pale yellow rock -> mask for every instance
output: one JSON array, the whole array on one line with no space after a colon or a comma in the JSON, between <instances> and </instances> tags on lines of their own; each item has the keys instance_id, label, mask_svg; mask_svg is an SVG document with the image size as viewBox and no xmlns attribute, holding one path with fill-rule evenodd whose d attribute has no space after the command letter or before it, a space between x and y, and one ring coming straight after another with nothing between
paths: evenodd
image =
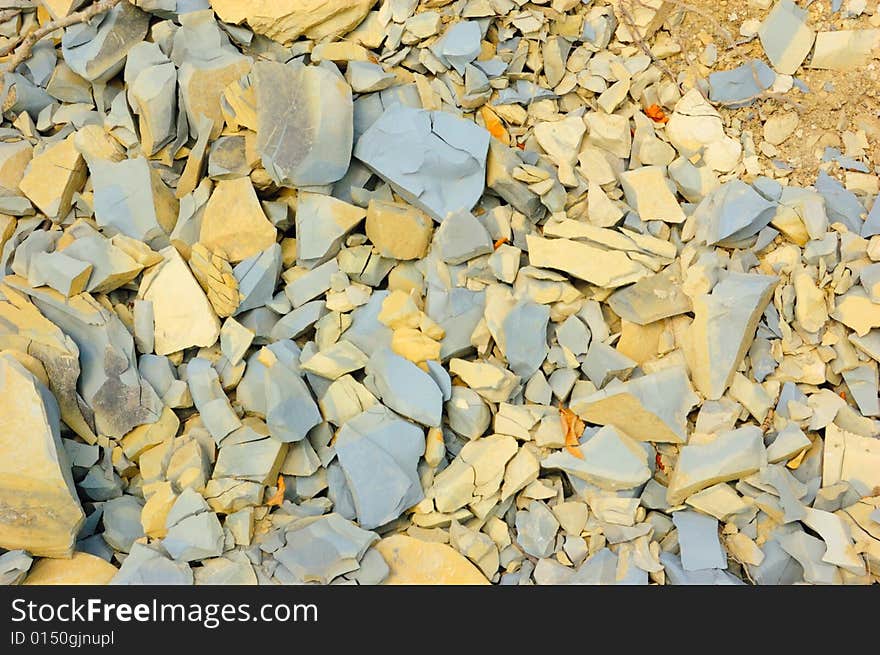
<instances>
[{"instance_id":1,"label":"pale yellow rock","mask_svg":"<svg viewBox=\"0 0 880 655\"><path fill-rule=\"evenodd\" d=\"M581 242L568 239L548 239L529 234L526 238L530 265L540 268L549 268L565 272L581 280L606 288L613 288L629 284L649 275L650 271L642 265L630 259L625 252L601 249Z\"/></svg>"},{"instance_id":2,"label":"pale yellow rock","mask_svg":"<svg viewBox=\"0 0 880 655\"><path fill-rule=\"evenodd\" d=\"M44 386L14 358L6 354L0 354L0 511L0 547L10 550L23 549L35 555L50 557L70 557L77 534L85 518L76 493L68 459L60 438L59 407L50 391Z\"/></svg>"},{"instance_id":3,"label":"pale yellow rock","mask_svg":"<svg viewBox=\"0 0 880 655\"><path fill-rule=\"evenodd\" d=\"M401 328L393 331L391 342L391 349L397 354L415 363L431 360L440 361L441 344L418 330L411 328Z\"/></svg>"},{"instance_id":4,"label":"pale yellow rock","mask_svg":"<svg viewBox=\"0 0 880 655\"><path fill-rule=\"evenodd\" d=\"M85 552L76 552L71 559L56 559L46 558L38 560L31 568L23 584L28 585L107 585L116 574L118 569L104 559Z\"/></svg>"},{"instance_id":5,"label":"pale yellow rock","mask_svg":"<svg viewBox=\"0 0 880 655\"><path fill-rule=\"evenodd\" d=\"M865 336L872 328L880 327L880 305L872 302L863 289L855 287L838 299L836 308L831 317L856 331L859 337Z\"/></svg>"},{"instance_id":6,"label":"pale yellow rock","mask_svg":"<svg viewBox=\"0 0 880 655\"><path fill-rule=\"evenodd\" d=\"M54 219L65 217L70 210L74 192L79 191L85 182L87 171L85 161L74 145L74 135L70 134L66 139L49 147L32 158L19 185L20 190L47 216Z\"/></svg>"},{"instance_id":7,"label":"pale yellow rock","mask_svg":"<svg viewBox=\"0 0 880 655\"><path fill-rule=\"evenodd\" d=\"M58 20L67 16L83 4L83 0L40 0L38 4L42 5L54 20Z\"/></svg>"},{"instance_id":8,"label":"pale yellow rock","mask_svg":"<svg viewBox=\"0 0 880 655\"><path fill-rule=\"evenodd\" d=\"M132 461L137 462L141 454L153 447L164 442L170 442L177 433L180 422L173 410L165 406L158 421L154 423L141 425L133 429L122 438L121 443L124 455Z\"/></svg>"},{"instance_id":9,"label":"pale yellow rock","mask_svg":"<svg viewBox=\"0 0 880 655\"><path fill-rule=\"evenodd\" d=\"M211 5L218 17L224 22L236 24L246 23L257 33L286 44L303 35L311 39L318 40L328 36L343 36L352 30L365 18L372 7L376 4L376 0L211 0Z\"/></svg>"},{"instance_id":10,"label":"pale yellow rock","mask_svg":"<svg viewBox=\"0 0 880 655\"><path fill-rule=\"evenodd\" d=\"M170 482L162 482L152 486L152 493L147 499L141 513L141 523L145 534L152 538L160 539L165 537L167 533L166 520L168 514L178 497Z\"/></svg>"},{"instance_id":11,"label":"pale yellow rock","mask_svg":"<svg viewBox=\"0 0 880 655\"><path fill-rule=\"evenodd\" d=\"M490 583L479 569L450 546L441 543L422 541L413 537L397 534L380 540L375 546L390 568L390 573L382 584L389 585L484 585Z\"/></svg>"},{"instance_id":12,"label":"pale yellow rock","mask_svg":"<svg viewBox=\"0 0 880 655\"><path fill-rule=\"evenodd\" d=\"M187 265L174 247L169 246L160 251L165 261L144 274L138 294L139 298L152 302L154 323L154 347L157 355L166 355L194 346L206 347L214 345L219 337L220 322L211 304Z\"/></svg>"},{"instance_id":13,"label":"pale yellow rock","mask_svg":"<svg viewBox=\"0 0 880 655\"><path fill-rule=\"evenodd\" d=\"M410 294L400 290L394 290L383 301L378 317L379 322L392 329L409 328L417 328L420 323L421 312Z\"/></svg>"},{"instance_id":14,"label":"pale yellow rock","mask_svg":"<svg viewBox=\"0 0 880 655\"><path fill-rule=\"evenodd\" d=\"M215 188L205 208L199 240L205 247L214 252L222 251L231 263L236 263L255 255L269 247L275 242L277 233L275 228L265 215L249 177L243 177L231 180L221 180Z\"/></svg>"},{"instance_id":15,"label":"pale yellow rock","mask_svg":"<svg viewBox=\"0 0 880 655\"><path fill-rule=\"evenodd\" d=\"M375 200L371 200L368 207L365 226L367 236L382 256L393 259L404 260L419 259L425 256L433 234L433 222L427 215L412 206Z\"/></svg>"}]
</instances>

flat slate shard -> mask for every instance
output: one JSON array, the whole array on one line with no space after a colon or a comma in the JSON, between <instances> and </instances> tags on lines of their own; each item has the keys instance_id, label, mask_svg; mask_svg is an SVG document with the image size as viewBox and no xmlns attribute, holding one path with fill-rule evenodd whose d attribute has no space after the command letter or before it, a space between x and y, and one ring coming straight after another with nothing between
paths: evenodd
<instances>
[{"instance_id":1,"label":"flat slate shard","mask_svg":"<svg viewBox=\"0 0 880 655\"><path fill-rule=\"evenodd\" d=\"M781 74L794 75L814 45L815 33L807 26L808 14L806 8L802 9L792 0L779 0L760 26L758 35L765 52L776 70Z\"/></svg>"},{"instance_id":2,"label":"flat slate shard","mask_svg":"<svg viewBox=\"0 0 880 655\"><path fill-rule=\"evenodd\" d=\"M149 15L129 2L123 2L99 17L91 23L79 23L67 28L62 37L62 53L65 63L76 73L87 80L101 82L106 81L122 69L128 52L145 38L149 25Z\"/></svg>"},{"instance_id":3,"label":"flat slate shard","mask_svg":"<svg viewBox=\"0 0 880 655\"><path fill-rule=\"evenodd\" d=\"M486 164L490 135L486 130L470 122L445 112L418 110L398 104L387 108L382 116L361 136L354 148L354 155L390 185L406 200L428 214L437 222L442 222L450 212L461 210L470 211L484 192L486 177Z\"/></svg>"},{"instance_id":4,"label":"flat slate shard","mask_svg":"<svg viewBox=\"0 0 880 655\"><path fill-rule=\"evenodd\" d=\"M41 313L74 341L78 347L81 370L78 388L80 394L94 414L95 427L98 433L120 438L136 426L157 422L164 407L155 392L138 374L133 338L115 313L109 311L88 294L65 298L53 290L42 288L35 290L8 276L5 280L30 297Z\"/></svg>"},{"instance_id":5,"label":"flat slate shard","mask_svg":"<svg viewBox=\"0 0 880 655\"><path fill-rule=\"evenodd\" d=\"M425 440L422 430L402 419L382 405L376 405L346 422L339 431L335 444L335 449L353 499L359 523L363 528L372 529L388 523L424 498L416 467L425 449Z\"/></svg>"},{"instance_id":6,"label":"flat slate shard","mask_svg":"<svg viewBox=\"0 0 880 655\"><path fill-rule=\"evenodd\" d=\"M640 325L647 325L663 319L692 311L692 301L682 290L683 277L679 263L673 263L657 274L644 278L633 284L613 293L607 300L608 304L617 315L624 319Z\"/></svg>"},{"instance_id":7,"label":"flat slate shard","mask_svg":"<svg viewBox=\"0 0 880 655\"><path fill-rule=\"evenodd\" d=\"M767 200L755 191L753 187L736 178L720 186L704 198L694 212L694 218L697 222L697 238L709 245L728 245L756 235L773 220L777 205Z\"/></svg>"},{"instance_id":8,"label":"flat slate shard","mask_svg":"<svg viewBox=\"0 0 880 655\"><path fill-rule=\"evenodd\" d=\"M22 548L35 555L50 557L70 557L78 532L85 519L76 491L67 454L61 442L58 404L49 390L16 360L11 353L5 352L0 355L0 451L0 508L0 547L11 550Z\"/></svg>"},{"instance_id":9,"label":"flat slate shard","mask_svg":"<svg viewBox=\"0 0 880 655\"><path fill-rule=\"evenodd\" d=\"M297 260L303 263L322 263L339 252L344 237L366 217L366 210L327 195L309 192L301 192L298 197L295 221L297 238Z\"/></svg>"},{"instance_id":10,"label":"flat slate shard","mask_svg":"<svg viewBox=\"0 0 880 655\"><path fill-rule=\"evenodd\" d=\"M659 220L671 223L683 223L686 217L675 197L674 185L670 182L666 175L665 167L659 166L643 166L637 169L625 172L620 174L620 182L625 194L627 202L643 221Z\"/></svg>"},{"instance_id":11,"label":"flat slate shard","mask_svg":"<svg viewBox=\"0 0 880 655\"><path fill-rule=\"evenodd\" d=\"M383 556L390 570L388 577L382 583L386 585L437 585L441 584L456 585L485 585L490 583L479 569L454 549L447 544L425 541L401 534L396 534L384 538L375 545L376 550Z\"/></svg>"},{"instance_id":12,"label":"flat slate shard","mask_svg":"<svg viewBox=\"0 0 880 655\"><path fill-rule=\"evenodd\" d=\"M446 218L434 234L432 249L438 252L443 261L449 264L462 264L480 255L493 253L493 244L490 236L486 229L469 211L459 210L448 213Z\"/></svg>"},{"instance_id":13,"label":"flat slate shard","mask_svg":"<svg viewBox=\"0 0 880 655\"><path fill-rule=\"evenodd\" d=\"M357 570L360 562L369 547L379 539L377 534L362 529L334 512L320 517L302 519L293 523L285 532L285 544L274 553L275 559L288 569L295 578L303 582L316 582L327 585L336 577Z\"/></svg>"},{"instance_id":14,"label":"flat slate shard","mask_svg":"<svg viewBox=\"0 0 880 655\"><path fill-rule=\"evenodd\" d=\"M341 179L349 168L353 142L353 107L351 89L333 66L308 66L260 61L253 66L253 86L256 94L257 142L256 146L264 167L274 181L281 186L295 187L327 185Z\"/></svg>"},{"instance_id":15,"label":"flat slate shard","mask_svg":"<svg viewBox=\"0 0 880 655\"><path fill-rule=\"evenodd\" d=\"M366 366L367 375L372 375L377 389L384 404L402 415L426 426L437 427L441 422L443 403L442 392L432 377L410 361L396 354L389 349L385 348L373 352Z\"/></svg>"},{"instance_id":16,"label":"flat slate shard","mask_svg":"<svg viewBox=\"0 0 880 655\"><path fill-rule=\"evenodd\" d=\"M687 443L687 417L691 410L698 402L698 397L693 391L687 373L682 366L671 366L623 383L611 384L597 393L571 403L571 409L588 422L603 425L612 425L639 441Z\"/></svg>"},{"instance_id":17,"label":"flat slate shard","mask_svg":"<svg viewBox=\"0 0 880 655\"><path fill-rule=\"evenodd\" d=\"M270 434L281 441L287 443L302 441L313 427L319 424L322 419L320 412L309 388L298 370L293 369L291 365L269 351L263 351L269 353L265 362L264 381L265 415Z\"/></svg>"},{"instance_id":18,"label":"flat slate shard","mask_svg":"<svg viewBox=\"0 0 880 655\"><path fill-rule=\"evenodd\" d=\"M762 433L759 427L751 425L721 434L708 444L683 446L670 478L667 494L669 503L673 505L678 504L692 494L718 483L738 479L749 475L761 469L767 462L767 455L764 446Z\"/></svg>"},{"instance_id":19,"label":"flat slate shard","mask_svg":"<svg viewBox=\"0 0 880 655\"><path fill-rule=\"evenodd\" d=\"M672 519L678 531L678 539L681 550L681 560L685 571L698 571L708 569L727 569L727 557L721 545L718 535L718 520L694 511L686 510L672 513Z\"/></svg>"},{"instance_id":20,"label":"flat slate shard","mask_svg":"<svg viewBox=\"0 0 880 655\"><path fill-rule=\"evenodd\" d=\"M734 373L754 340L757 325L772 295L779 278L770 276L738 273L730 273L709 292L694 299L694 322L690 325L685 353L694 385L708 400L716 400L720 398L732 381Z\"/></svg>"},{"instance_id":21,"label":"flat slate shard","mask_svg":"<svg viewBox=\"0 0 880 655\"><path fill-rule=\"evenodd\" d=\"M187 563L174 561L163 553L158 545L148 545L140 543L135 543L119 570L109 584L114 585L193 585L193 572Z\"/></svg>"},{"instance_id":22,"label":"flat slate shard","mask_svg":"<svg viewBox=\"0 0 880 655\"><path fill-rule=\"evenodd\" d=\"M174 225L168 223L169 209L173 209L172 219L176 221L177 207L161 201L173 201L173 195L162 182L154 177L147 159L142 157L119 161L86 159L89 168L94 189L94 204L95 218L100 226L146 243L152 247L162 248L170 244L165 226L171 229Z\"/></svg>"},{"instance_id":23,"label":"flat slate shard","mask_svg":"<svg viewBox=\"0 0 880 655\"><path fill-rule=\"evenodd\" d=\"M72 559L56 559L44 558L35 563L29 572L23 585L106 585L117 573L118 569L109 562L99 557L83 552L74 552Z\"/></svg>"},{"instance_id":24,"label":"flat slate shard","mask_svg":"<svg viewBox=\"0 0 880 655\"><path fill-rule=\"evenodd\" d=\"M66 138L34 154L18 184L18 189L44 213L53 220L60 221L70 212L74 194L82 189L86 178L86 164L74 144L74 134Z\"/></svg>"},{"instance_id":25,"label":"flat slate shard","mask_svg":"<svg viewBox=\"0 0 880 655\"><path fill-rule=\"evenodd\" d=\"M377 0L210 0L211 6L222 21L236 25L246 23L255 33L263 35L281 43L288 44L303 35L310 39L320 40L329 36L344 36L364 20Z\"/></svg>"},{"instance_id":26,"label":"flat slate shard","mask_svg":"<svg viewBox=\"0 0 880 655\"><path fill-rule=\"evenodd\" d=\"M825 31L817 33L813 56L809 64L810 68L827 69L838 71L850 71L865 66L871 62L872 58L876 58L880 44L880 29L860 29L854 30Z\"/></svg>"},{"instance_id":27,"label":"flat slate shard","mask_svg":"<svg viewBox=\"0 0 880 655\"><path fill-rule=\"evenodd\" d=\"M749 105L761 96L761 94L771 88L777 77L771 68L765 63L758 59L753 59L747 63L730 70L715 72L710 74L708 80L710 88L709 93L709 98L712 102L723 103L727 106L738 107Z\"/></svg>"},{"instance_id":28,"label":"flat slate shard","mask_svg":"<svg viewBox=\"0 0 880 655\"><path fill-rule=\"evenodd\" d=\"M174 247L170 246L161 251L164 261L143 275L138 294L140 298L152 303L152 309L155 351L157 355L167 355L195 346L208 347L216 343L220 333L220 322L209 301L181 256Z\"/></svg>"},{"instance_id":29,"label":"flat slate shard","mask_svg":"<svg viewBox=\"0 0 880 655\"><path fill-rule=\"evenodd\" d=\"M130 495L123 495L106 502L102 507L102 519L104 527L103 537L112 548L122 552L129 553L136 540L144 536L143 528L140 521L143 504L138 498Z\"/></svg>"},{"instance_id":30,"label":"flat slate shard","mask_svg":"<svg viewBox=\"0 0 880 655\"><path fill-rule=\"evenodd\" d=\"M517 541L526 553L535 557L549 557L553 551L556 534L559 528L559 523L547 505L537 500L532 500L526 509L517 512L515 522L517 530Z\"/></svg>"},{"instance_id":31,"label":"flat slate shard","mask_svg":"<svg viewBox=\"0 0 880 655\"><path fill-rule=\"evenodd\" d=\"M578 448L584 458L578 458L566 451L555 452L544 459L541 464L544 468L558 468L569 474L609 491L613 491L636 488L646 482L652 477L652 472L648 465L648 452L645 447L619 429L609 425L600 429Z\"/></svg>"},{"instance_id":32,"label":"flat slate shard","mask_svg":"<svg viewBox=\"0 0 880 655\"><path fill-rule=\"evenodd\" d=\"M617 288L637 281L650 274L648 269L628 257L625 252L614 250L605 250L581 242L568 239L549 239L529 234L526 239L530 265L540 268L548 268L564 272L578 279L606 288Z\"/></svg>"}]
</instances>

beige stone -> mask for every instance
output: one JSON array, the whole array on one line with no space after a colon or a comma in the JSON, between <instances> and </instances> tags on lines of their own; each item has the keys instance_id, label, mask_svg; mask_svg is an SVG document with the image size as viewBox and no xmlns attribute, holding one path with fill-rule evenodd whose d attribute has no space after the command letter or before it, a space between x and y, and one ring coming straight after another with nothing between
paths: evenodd
<instances>
[{"instance_id":1,"label":"beige stone","mask_svg":"<svg viewBox=\"0 0 880 655\"><path fill-rule=\"evenodd\" d=\"M86 178L87 168L84 160L74 144L74 135L72 134L64 140L49 147L33 157L18 187L39 209L49 217L55 219L63 218L70 210L74 193L82 188Z\"/></svg>"},{"instance_id":2,"label":"beige stone","mask_svg":"<svg viewBox=\"0 0 880 655\"><path fill-rule=\"evenodd\" d=\"M68 459L60 438L60 425L58 405L51 392L9 354L0 354L0 511L0 547L8 549L23 549L35 555L51 557L68 557L72 552L77 533L85 518L76 493Z\"/></svg>"},{"instance_id":3,"label":"beige stone","mask_svg":"<svg viewBox=\"0 0 880 655\"><path fill-rule=\"evenodd\" d=\"M566 239L547 239L529 234L527 239L529 262L533 267L554 269L565 272L577 278L605 288L615 288L629 284L649 275L650 271L640 264L630 259L623 251L605 250L577 241Z\"/></svg>"},{"instance_id":4,"label":"beige stone","mask_svg":"<svg viewBox=\"0 0 880 655\"><path fill-rule=\"evenodd\" d=\"M161 251L165 261L144 274L139 291L139 298L152 302L153 308L155 354L165 355L194 346L208 347L217 342L220 330L220 322L211 304L181 256L173 247L169 246Z\"/></svg>"},{"instance_id":5,"label":"beige stone","mask_svg":"<svg viewBox=\"0 0 880 655\"><path fill-rule=\"evenodd\" d=\"M330 36L342 36L354 29L366 16L377 0L211 0L211 6L221 20L228 23L239 24L246 23L257 33L283 43L289 43L302 35L317 40Z\"/></svg>"},{"instance_id":6,"label":"beige stone","mask_svg":"<svg viewBox=\"0 0 880 655\"><path fill-rule=\"evenodd\" d=\"M428 360L440 361L441 344L418 330L411 328L401 328L394 331L392 335L391 348L395 353L415 363L424 362Z\"/></svg>"},{"instance_id":7,"label":"beige stone","mask_svg":"<svg viewBox=\"0 0 880 655\"><path fill-rule=\"evenodd\" d=\"M366 219L366 234L379 252L384 257L401 260L419 259L425 256L433 234L433 223L427 215L414 207L405 204L371 200L368 207Z\"/></svg>"},{"instance_id":8,"label":"beige stone","mask_svg":"<svg viewBox=\"0 0 880 655\"><path fill-rule=\"evenodd\" d=\"M249 178L243 177L231 180L221 180L215 188L205 208L199 239L209 250L223 254L231 263L236 263L261 252L274 243L277 235L275 228L265 215Z\"/></svg>"},{"instance_id":9,"label":"beige stone","mask_svg":"<svg viewBox=\"0 0 880 655\"><path fill-rule=\"evenodd\" d=\"M374 546L384 558L390 569L389 575L382 584L388 585L484 585L489 583L480 570L464 557L446 544L423 541L406 535L397 534L381 540Z\"/></svg>"},{"instance_id":10,"label":"beige stone","mask_svg":"<svg viewBox=\"0 0 880 655\"><path fill-rule=\"evenodd\" d=\"M23 584L28 585L107 585L116 574L118 569L104 559L85 552L76 552L71 559L53 559L47 558L41 559L34 564Z\"/></svg>"},{"instance_id":11,"label":"beige stone","mask_svg":"<svg viewBox=\"0 0 880 655\"><path fill-rule=\"evenodd\" d=\"M19 195L19 185L33 156L33 148L26 140L16 142L0 143L0 189L6 194Z\"/></svg>"}]
</instances>

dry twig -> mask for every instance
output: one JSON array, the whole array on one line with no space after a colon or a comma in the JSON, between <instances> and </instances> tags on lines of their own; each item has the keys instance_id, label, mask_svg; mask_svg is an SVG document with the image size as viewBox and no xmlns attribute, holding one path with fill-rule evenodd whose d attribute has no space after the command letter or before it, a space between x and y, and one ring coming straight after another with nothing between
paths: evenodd
<instances>
[{"instance_id":1,"label":"dry twig","mask_svg":"<svg viewBox=\"0 0 880 655\"><path fill-rule=\"evenodd\" d=\"M668 67L656 57L642 37L635 23L634 19L627 6L624 2L620 2L619 6L621 13L633 39L641 49L661 70L665 74L675 83L677 78Z\"/></svg>"},{"instance_id":2,"label":"dry twig","mask_svg":"<svg viewBox=\"0 0 880 655\"><path fill-rule=\"evenodd\" d=\"M4 65L4 71L13 71L24 61L29 57L34 45L46 36L59 29L86 22L97 15L106 12L122 2L122 0L99 0L85 9L73 13L59 20L51 21L29 33L21 36L0 50L0 56L4 56L12 52L12 56Z\"/></svg>"}]
</instances>

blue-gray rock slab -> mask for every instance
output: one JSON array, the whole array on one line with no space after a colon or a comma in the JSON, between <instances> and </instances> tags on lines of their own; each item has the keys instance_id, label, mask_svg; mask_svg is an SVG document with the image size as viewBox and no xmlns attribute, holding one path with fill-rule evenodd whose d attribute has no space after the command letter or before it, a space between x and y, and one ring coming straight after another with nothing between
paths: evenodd
<instances>
[{"instance_id":1,"label":"blue-gray rock slab","mask_svg":"<svg viewBox=\"0 0 880 655\"><path fill-rule=\"evenodd\" d=\"M427 213L437 222L442 222L451 211L471 210L480 199L485 189L486 163L490 136L488 132L474 123L445 112L421 110L394 104L361 137L354 148L354 155L390 185L405 199Z\"/></svg>"},{"instance_id":2,"label":"blue-gray rock slab","mask_svg":"<svg viewBox=\"0 0 880 655\"><path fill-rule=\"evenodd\" d=\"M384 404L401 414L419 423L432 427L437 427L441 424L443 403L443 395L441 389L430 375L408 360L396 354L387 347L373 353L366 367L367 374L372 375L377 389Z\"/></svg>"},{"instance_id":3,"label":"blue-gray rock slab","mask_svg":"<svg viewBox=\"0 0 880 655\"><path fill-rule=\"evenodd\" d=\"M335 449L353 499L359 523L362 528L371 529L388 523L422 500L424 496L418 473L418 463L425 451L425 440L423 430L402 418L384 406L377 404L345 423L337 435Z\"/></svg>"}]
</instances>

